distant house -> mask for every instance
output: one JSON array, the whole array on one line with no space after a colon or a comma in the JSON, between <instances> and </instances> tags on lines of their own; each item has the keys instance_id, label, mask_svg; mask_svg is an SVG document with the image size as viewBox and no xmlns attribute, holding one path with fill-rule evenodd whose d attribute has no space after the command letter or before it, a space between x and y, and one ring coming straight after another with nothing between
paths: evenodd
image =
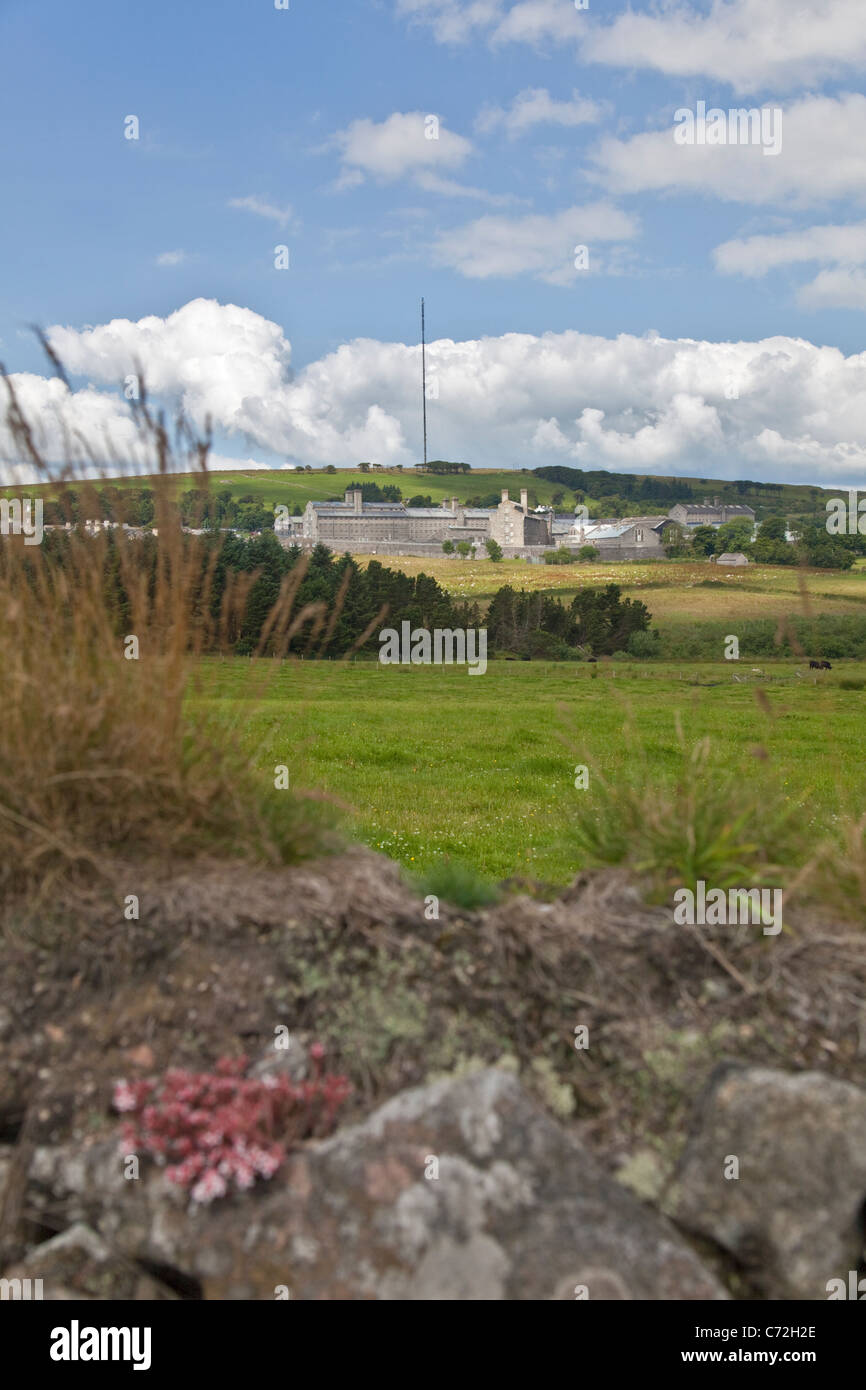
<instances>
[{"instance_id":1,"label":"distant house","mask_svg":"<svg viewBox=\"0 0 866 1390\"><path fill-rule=\"evenodd\" d=\"M725 552L717 557L712 557L718 565L736 566L745 566L751 563L743 552Z\"/></svg>"}]
</instances>

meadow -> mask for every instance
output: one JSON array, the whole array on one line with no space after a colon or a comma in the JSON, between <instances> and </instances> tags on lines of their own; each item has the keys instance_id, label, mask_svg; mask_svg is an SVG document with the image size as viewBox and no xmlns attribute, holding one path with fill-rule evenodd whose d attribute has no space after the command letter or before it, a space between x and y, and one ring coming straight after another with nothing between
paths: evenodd
<instances>
[{"instance_id":1,"label":"meadow","mask_svg":"<svg viewBox=\"0 0 866 1390\"><path fill-rule=\"evenodd\" d=\"M270 781L278 763L290 767L291 785L325 789L347 807L345 824L366 843L400 861L410 872L425 873L445 855L496 881L516 875L556 885L567 882L582 865L569 833L578 798L590 795L596 770L615 786L648 762L661 794L684 770L682 746L709 735L727 766L741 773L742 786L760 784L772 775L797 818L817 841L843 813L860 812L862 769L857 756L866 689L844 688L841 682L866 684L866 664L847 662L819 676L804 670L803 662L763 662L760 676L747 666L722 661L678 666L630 661L585 664L491 662L484 676L470 677L464 668L381 666L374 662L261 662L213 658L202 663L192 700L193 712L216 715L219 729L252 754L257 769ZM575 766L590 767L590 791L575 789Z\"/></svg>"}]
</instances>

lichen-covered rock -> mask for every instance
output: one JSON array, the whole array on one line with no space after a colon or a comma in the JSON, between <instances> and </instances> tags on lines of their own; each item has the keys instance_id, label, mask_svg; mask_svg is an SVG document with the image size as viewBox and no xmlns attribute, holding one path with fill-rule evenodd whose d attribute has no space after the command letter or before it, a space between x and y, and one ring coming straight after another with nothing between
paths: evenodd
<instances>
[{"instance_id":1,"label":"lichen-covered rock","mask_svg":"<svg viewBox=\"0 0 866 1390\"><path fill-rule=\"evenodd\" d=\"M827 1282L857 1269L864 1246L863 1208L866 1197L866 1091L816 1072L793 1074L762 1068L727 1068L719 1070L698 1105L693 1133L665 1201L665 1208L679 1225L712 1239L736 1258L758 1292L768 1298L827 1299Z\"/></svg>"},{"instance_id":2,"label":"lichen-covered rock","mask_svg":"<svg viewBox=\"0 0 866 1390\"><path fill-rule=\"evenodd\" d=\"M128 1182L115 1146L97 1145L80 1151L37 1150L32 1173L31 1196L62 1204L71 1218L91 1221L112 1247L198 1281L205 1297L220 1299L498 1300L609 1299L695 1300L725 1298L726 1292L672 1227L604 1173L594 1159L504 1071L489 1068L459 1080L447 1079L398 1094L366 1119L292 1155L270 1183L204 1208L189 1208L186 1196L156 1172Z\"/></svg>"},{"instance_id":3,"label":"lichen-covered rock","mask_svg":"<svg viewBox=\"0 0 866 1390\"><path fill-rule=\"evenodd\" d=\"M129 1259L114 1252L96 1232L83 1224L77 1223L57 1236L33 1248L24 1259L4 1272L6 1280L31 1280L31 1290L39 1289L30 1295L47 1301L90 1300L116 1300L127 1301L176 1299L176 1294Z\"/></svg>"}]
</instances>

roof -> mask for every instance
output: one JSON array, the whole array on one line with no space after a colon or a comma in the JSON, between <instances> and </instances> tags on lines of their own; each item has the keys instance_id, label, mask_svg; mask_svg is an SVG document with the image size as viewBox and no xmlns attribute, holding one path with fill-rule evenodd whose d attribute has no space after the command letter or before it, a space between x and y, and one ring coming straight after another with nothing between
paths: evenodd
<instances>
[{"instance_id":1,"label":"roof","mask_svg":"<svg viewBox=\"0 0 866 1390\"><path fill-rule=\"evenodd\" d=\"M407 506L405 509L408 515L412 517L454 518L457 514L452 510L440 507L417 507Z\"/></svg>"},{"instance_id":2,"label":"roof","mask_svg":"<svg viewBox=\"0 0 866 1390\"><path fill-rule=\"evenodd\" d=\"M726 552L717 557L716 563L750 563L747 557L741 552Z\"/></svg>"},{"instance_id":3,"label":"roof","mask_svg":"<svg viewBox=\"0 0 866 1390\"><path fill-rule=\"evenodd\" d=\"M362 515L369 516L376 513L390 515L397 513L406 514L407 509L402 502L376 502L363 502L361 512L356 511L354 505L343 502L310 502L310 506L321 515L345 516Z\"/></svg>"},{"instance_id":4,"label":"roof","mask_svg":"<svg viewBox=\"0 0 866 1390\"><path fill-rule=\"evenodd\" d=\"M586 541L617 539L631 529L632 522L608 525L584 527L584 537Z\"/></svg>"},{"instance_id":5,"label":"roof","mask_svg":"<svg viewBox=\"0 0 866 1390\"><path fill-rule=\"evenodd\" d=\"M747 505L724 503L718 505L706 504L694 504L686 502L674 504L690 514L703 515L717 514L723 511L755 515L753 509Z\"/></svg>"}]
</instances>

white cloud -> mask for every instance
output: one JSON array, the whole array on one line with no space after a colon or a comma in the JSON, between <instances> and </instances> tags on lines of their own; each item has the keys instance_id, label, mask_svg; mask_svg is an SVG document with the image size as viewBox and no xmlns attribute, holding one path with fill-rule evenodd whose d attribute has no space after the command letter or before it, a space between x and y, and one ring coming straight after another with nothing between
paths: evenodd
<instances>
[{"instance_id":1,"label":"white cloud","mask_svg":"<svg viewBox=\"0 0 866 1390\"><path fill-rule=\"evenodd\" d=\"M773 235L760 235L728 241L715 248L713 256L719 272L757 278L777 269L815 261L824 267L814 279L800 288L797 297L802 305L809 308L832 307L866 309L866 222L847 225L824 225Z\"/></svg>"},{"instance_id":2,"label":"white cloud","mask_svg":"<svg viewBox=\"0 0 866 1390\"><path fill-rule=\"evenodd\" d=\"M807 308L845 308L866 311L866 268L861 267L841 267L822 270L810 283L801 288L798 294L798 301Z\"/></svg>"},{"instance_id":3,"label":"white cloud","mask_svg":"<svg viewBox=\"0 0 866 1390\"><path fill-rule=\"evenodd\" d=\"M570 127L597 122L602 114L602 106L590 98L582 98L576 90L569 102L552 99L546 88L529 88L519 93L508 109L490 106L483 108L476 122L476 128L483 134L502 127L512 140L538 124L550 124Z\"/></svg>"},{"instance_id":4,"label":"white cloud","mask_svg":"<svg viewBox=\"0 0 866 1390\"><path fill-rule=\"evenodd\" d=\"M454 180L448 179L431 172L426 171L415 175L415 184L424 191L437 193L448 196L466 197L487 203L494 206L502 206L512 204L517 201L522 201L512 194L494 194L480 188L462 184Z\"/></svg>"},{"instance_id":5,"label":"white cloud","mask_svg":"<svg viewBox=\"0 0 866 1390\"><path fill-rule=\"evenodd\" d=\"M208 456L208 470L213 471L231 471L270 470L269 463L249 458L243 460L211 452Z\"/></svg>"},{"instance_id":6,"label":"white cloud","mask_svg":"<svg viewBox=\"0 0 866 1390\"><path fill-rule=\"evenodd\" d=\"M289 204L282 208L271 203L265 198L258 195L248 195L248 196L230 199L228 205L233 208L247 210L257 215L274 221L281 226L286 226L291 222L293 215L293 209Z\"/></svg>"},{"instance_id":7,"label":"white cloud","mask_svg":"<svg viewBox=\"0 0 866 1390\"><path fill-rule=\"evenodd\" d=\"M685 145L674 142L674 124L664 130L645 132L627 139L607 138L593 155L600 181L614 193L667 192L701 193L731 201L758 204L790 202L801 206L846 197L862 200L866 194L866 146L862 137L866 124L866 96L854 92L836 98L810 96L782 107L782 150L776 155L765 155L760 145Z\"/></svg>"},{"instance_id":8,"label":"white cloud","mask_svg":"<svg viewBox=\"0 0 866 1390\"><path fill-rule=\"evenodd\" d=\"M609 24L588 26L582 49L582 59L620 67L649 68L673 77L703 76L731 84L733 90L751 92L772 88L779 91L799 86L813 87L824 79L862 68L866 57L866 29L862 0L781 0L713 0L710 9L680 2L656 7L649 13L628 8Z\"/></svg>"},{"instance_id":9,"label":"white cloud","mask_svg":"<svg viewBox=\"0 0 866 1390\"><path fill-rule=\"evenodd\" d=\"M579 466L738 478L856 484L866 476L866 354L847 357L837 349L781 336L757 342L715 343L622 335L609 339L572 331L538 336L517 333L463 342L441 339L428 345L428 374L437 381L438 396L428 407L429 438L437 454L485 466L529 466L572 460ZM180 401L195 424L210 413L216 430L265 452L304 463L414 463L420 447L420 347L359 338L290 376L290 348L278 326L245 309L198 299L164 319L123 320L88 330L51 329L49 336L73 373L114 385L138 359L152 388ZM132 455L134 436L125 434L123 401L88 387L71 395L60 381L21 376L22 403L56 436L59 407L86 436L114 435L116 456Z\"/></svg>"},{"instance_id":10,"label":"white cloud","mask_svg":"<svg viewBox=\"0 0 866 1390\"><path fill-rule=\"evenodd\" d=\"M333 137L332 143L340 150L343 167L339 187L356 186L369 176L380 182L389 182L428 171L450 171L460 167L472 151L470 140L446 129L440 118L433 113L414 112L405 113L395 112L379 124L369 119L359 119Z\"/></svg>"},{"instance_id":11,"label":"white cloud","mask_svg":"<svg viewBox=\"0 0 866 1390\"><path fill-rule=\"evenodd\" d=\"M565 3L561 0L519 0L496 26L491 35L491 43L520 42L538 46L546 39L552 39L559 43L579 40L586 32L587 14L578 10L574 3Z\"/></svg>"},{"instance_id":12,"label":"white cloud","mask_svg":"<svg viewBox=\"0 0 866 1390\"><path fill-rule=\"evenodd\" d=\"M156 259L156 264L161 267L172 267L181 264L187 259L186 254L183 250L176 250L162 253Z\"/></svg>"},{"instance_id":13,"label":"white cloud","mask_svg":"<svg viewBox=\"0 0 866 1390\"><path fill-rule=\"evenodd\" d=\"M481 32L485 32L500 21L506 10L502 0L397 0L396 7L397 13L429 26L432 30L437 41L444 43L461 43Z\"/></svg>"},{"instance_id":14,"label":"white cloud","mask_svg":"<svg viewBox=\"0 0 866 1390\"><path fill-rule=\"evenodd\" d=\"M649 69L673 77L705 77L730 84L733 90L752 93L771 88L778 91L814 86L822 81L861 70L866 60L866 32L862 0L777 0L655 0L647 10L626 6L609 24L599 20L594 2L578 11L570 0L439 0L396 0L396 13L430 28L437 42L454 45L482 37L491 45L515 42L537 47L550 40L558 46L574 43L582 60L620 68Z\"/></svg>"},{"instance_id":15,"label":"white cloud","mask_svg":"<svg viewBox=\"0 0 866 1390\"><path fill-rule=\"evenodd\" d=\"M552 215L527 215L519 217L488 215L462 226L439 234L433 249L435 263L448 266L469 278L509 277L528 273L554 284L568 284L587 271L575 268L576 247L587 246L589 253L589 270L600 268L596 244L627 241L637 234L637 224L631 216L605 203L597 203L581 207L573 207Z\"/></svg>"},{"instance_id":16,"label":"white cloud","mask_svg":"<svg viewBox=\"0 0 866 1390\"><path fill-rule=\"evenodd\" d=\"M98 476L100 471L116 474L130 462L138 461L144 467L145 452L131 414L119 398L90 388L72 392L58 377L46 378L30 373L13 373L10 379L23 414L32 427L36 446L46 464L66 461L84 476ZM14 442L6 423L7 400L5 391L0 390L0 484L34 480L36 471Z\"/></svg>"},{"instance_id":17,"label":"white cloud","mask_svg":"<svg viewBox=\"0 0 866 1390\"><path fill-rule=\"evenodd\" d=\"M477 37L486 37L490 43L521 42L537 46L546 38L561 42L577 41L585 31L587 14L578 10L571 0L520 0L515 4L507 5L504 0L397 0L395 12L430 28L438 42L445 44L460 44Z\"/></svg>"},{"instance_id":18,"label":"white cloud","mask_svg":"<svg viewBox=\"0 0 866 1390\"><path fill-rule=\"evenodd\" d=\"M759 277L774 269L802 262L866 264L866 222L848 225L823 225L772 235L757 235L742 239L734 239L716 247L713 253L716 268L723 273Z\"/></svg>"}]
</instances>

